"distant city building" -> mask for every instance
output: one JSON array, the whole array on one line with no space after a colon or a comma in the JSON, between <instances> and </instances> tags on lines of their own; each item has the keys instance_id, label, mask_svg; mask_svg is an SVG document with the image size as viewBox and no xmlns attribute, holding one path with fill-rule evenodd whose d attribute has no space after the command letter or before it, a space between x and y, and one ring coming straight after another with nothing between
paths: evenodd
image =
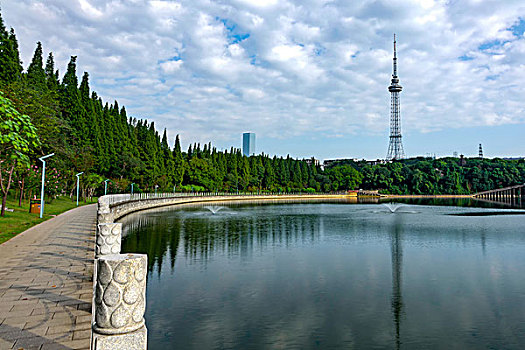
<instances>
[{"instance_id":1,"label":"distant city building","mask_svg":"<svg viewBox=\"0 0 525 350\"><path fill-rule=\"evenodd\" d=\"M303 159L307 164L316 166L320 166L320 161L317 159L313 157L307 159Z\"/></svg>"},{"instance_id":2,"label":"distant city building","mask_svg":"<svg viewBox=\"0 0 525 350\"><path fill-rule=\"evenodd\" d=\"M386 160L382 159L377 159L375 160L368 160L365 162L369 165L373 165L372 166L374 165L385 164L388 162Z\"/></svg>"},{"instance_id":3,"label":"distant city building","mask_svg":"<svg viewBox=\"0 0 525 350\"><path fill-rule=\"evenodd\" d=\"M456 158L458 157L458 152L456 151L453 152L453 157Z\"/></svg>"},{"instance_id":4,"label":"distant city building","mask_svg":"<svg viewBox=\"0 0 525 350\"><path fill-rule=\"evenodd\" d=\"M482 145L480 142L479 147L479 158L483 158L483 152Z\"/></svg>"},{"instance_id":5,"label":"distant city building","mask_svg":"<svg viewBox=\"0 0 525 350\"><path fill-rule=\"evenodd\" d=\"M254 155L255 153L255 133L247 132L243 134L243 155L248 156Z\"/></svg>"}]
</instances>

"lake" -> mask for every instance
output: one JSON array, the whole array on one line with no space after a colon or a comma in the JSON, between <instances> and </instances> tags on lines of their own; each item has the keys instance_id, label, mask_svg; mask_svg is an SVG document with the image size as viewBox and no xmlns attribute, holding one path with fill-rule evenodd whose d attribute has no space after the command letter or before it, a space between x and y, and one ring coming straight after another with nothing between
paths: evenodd
<instances>
[{"instance_id":1,"label":"lake","mask_svg":"<svg viewBox=\"0 0 525 350\"><path fill-rule=\"evenodd\" d=\"M213 206L201 205L170 207L135 213L122 219L124 226L123 252L147 253L149 260L146 318L149 349L361 349L365 348L408 349L436 348L451 349L523 349L525 345L525 218L522 211L477 206L468 200L458 203L467 206L431 205L424 203L387 206L383 204L353 204L342 201L299 203L224 203Z\"/></svg>"}]
</instances>

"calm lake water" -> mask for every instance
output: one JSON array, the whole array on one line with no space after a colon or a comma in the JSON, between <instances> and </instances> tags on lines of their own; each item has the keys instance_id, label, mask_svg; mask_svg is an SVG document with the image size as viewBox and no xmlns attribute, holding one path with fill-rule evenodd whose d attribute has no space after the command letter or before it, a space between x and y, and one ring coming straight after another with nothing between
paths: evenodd
<instances>
[{"instance_id":1,"label":"calm lake water","mask_svg":"<svg viewBox=\"0 0 525 350\"><path fill-rule=\"evenodd\" d=\"M124 218L123 252L146 252L149 257L146 318L149 349L413 349L524 349L525 342L525 215L499 215L504 209L426 205L403 205L393 213L385 205L336 202L316 203L227 204L215 214L203 206L174 207L135 213Z\"/></svg>"}]
</instances>

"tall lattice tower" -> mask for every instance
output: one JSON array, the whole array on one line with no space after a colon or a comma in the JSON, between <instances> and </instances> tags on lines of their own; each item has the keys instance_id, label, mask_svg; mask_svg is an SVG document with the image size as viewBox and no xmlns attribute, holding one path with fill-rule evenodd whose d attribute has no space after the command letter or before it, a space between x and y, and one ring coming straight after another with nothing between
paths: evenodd
<instances>
[{"instance_id":1,"label":"tall lattice tower","mask_svg":"<svg viewBox=\"0 0 525 350\"><path fill-rule=\"evenodd\" d=\"M391 105L389 146L387 156L387 160L405 159L404 149L402 144L401 125L399 94L402 90L402 86L399 83L399 79L397 75L396 37L394 33L394 46L393 69L391 84L388 88L391 94Z\"/></svg>"}]
</instances>

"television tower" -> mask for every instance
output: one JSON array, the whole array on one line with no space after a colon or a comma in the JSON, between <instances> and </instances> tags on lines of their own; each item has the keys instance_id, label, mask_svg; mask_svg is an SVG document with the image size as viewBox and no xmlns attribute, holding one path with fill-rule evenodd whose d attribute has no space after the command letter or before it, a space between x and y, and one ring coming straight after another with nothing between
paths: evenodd
<instances>
[{"instance_id":1,"label":"television tower","mask_svg":"<svg viewBox=\"0 0 525 350\"><path fill-rule=\"evenodd\" d=\"M390 127L390 135L389 146L387 156L387 160L396 160L405 158L402 142L401 127L399 94L402 90L402 86L399 83L399 79L397 75L397 67L396 44L396 37L394 33L394 45L393 68L393 72L390 86L388 88L391 94L391 104Z\"/></svg>"}]
</instances>

